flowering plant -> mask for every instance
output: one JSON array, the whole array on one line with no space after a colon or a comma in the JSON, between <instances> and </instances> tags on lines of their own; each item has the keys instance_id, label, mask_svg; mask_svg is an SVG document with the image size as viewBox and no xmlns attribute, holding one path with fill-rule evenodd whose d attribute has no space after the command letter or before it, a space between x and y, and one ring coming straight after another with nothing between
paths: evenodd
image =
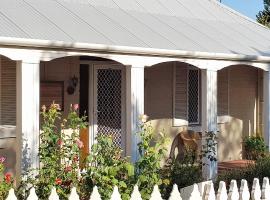
<instances>
[{"instance_id":1,"label":"flowering plant","mask_svg":"<svg viewBox=\"0 0 270 200\"><path fill-rule=\"evenodd\" d=\"M27 182L30 182L35 185L37 193L40 199L47 199L53 186L56 187L61 199L66 199L71 187L77 187L80 181L79 156L80 150L83 146L83 142L79 139L79 133L81 129L86 127L86 117L79 117L78 110L78 104L72 105L70 107L70 111L66 119L62 119L62 115L59 111L60 109L59 105L53 103L48 110L43 105L41 114L42 118L42 123L40 137L40 146L39 150L40 166L36 174L38 174L33 178L29 177Z\"/></svg>"},{"instance_id":2,"label":"flowering plant","mask_svg":"<svg viewBox=\"0 0 270 200\"><path fill-rule=\"evenodd\" d=\"M3 177L1 181L0 179L0 200L4 200L6 197L10 188L12 187L13 183L13 178L11 174L12 173L5 173L4 175L5 168L4 163L6 159L6 158L2 156L1 158L0 156L0 174L4 176Z\"/></svg>"}]
</instances>

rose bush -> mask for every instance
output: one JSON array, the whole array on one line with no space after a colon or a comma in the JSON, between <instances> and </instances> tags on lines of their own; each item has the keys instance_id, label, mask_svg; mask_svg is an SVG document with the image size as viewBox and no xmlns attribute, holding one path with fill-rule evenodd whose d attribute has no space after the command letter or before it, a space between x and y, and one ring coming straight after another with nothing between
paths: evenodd
<instances>
[{"instance_id":1,"label":"rose bush","mask_svg":"<svg viewBox=\"0 0 270 200\"><path fill-rule=\"evenodd\" d=\"M5 169L5 165L4 165L6 158L2 156L1 158L0 156L0 173L2 176L1 180L0 181L0 200L5 200L9 190L13 185L13 178L11 173L4 173Z\"/></svg>"},{"instance_id":2,"label":"rose bush","mask_svg":"<svg viewBox=\"0 0 270 200\"><path fill-rule=\"evenodd\" d=\"M58 193L61 199L66 199L72 186L78 187L81 180L79 165L79 156L80 150L83 146L83 144L79 137L79 133L81 129L86 127L85 117L79 117L77 104L70 106L70 110L67 119L62 119L59 105L53 103L48 109L43 105L41 115L42 120L40 138L40 146L39 150L40 166L39 170L32 169L28 174L28 176L24 182L28 184L22 184L25 190L29 190L28 186L30 182L34 187L35 185L37 195L41 199L47 199L50 194L52 187L56 187ZM27 191L26 194L20 196L27 196Z\"/></svg>"}]
</instances>

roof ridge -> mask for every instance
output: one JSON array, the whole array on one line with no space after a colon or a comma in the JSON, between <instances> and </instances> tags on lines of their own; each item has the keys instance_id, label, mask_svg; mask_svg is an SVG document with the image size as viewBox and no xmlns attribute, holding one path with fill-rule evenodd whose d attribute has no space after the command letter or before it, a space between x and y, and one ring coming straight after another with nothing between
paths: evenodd
<instances>
[{"instance_id":1,"label":"roof ridge","mask_svg":"<svg viewBox=\"0 0 270 200\"><path fill-rule=\"evenodd\" d=\"M258 25L263 28L267 30L270 30L270 29L254 20L239 12L226 5L223 4L216 0L209 0L210 2L215 4L223 9L228 11L242 18L243 18L243 19L255 24L256 25Z\"/></svg>"}]
</instances>

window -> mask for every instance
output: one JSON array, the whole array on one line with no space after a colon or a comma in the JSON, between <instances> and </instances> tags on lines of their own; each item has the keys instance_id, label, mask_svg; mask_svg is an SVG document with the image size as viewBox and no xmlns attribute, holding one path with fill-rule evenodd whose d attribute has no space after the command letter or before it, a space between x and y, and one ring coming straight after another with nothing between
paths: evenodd
<instances>
[{"instance_id":1,"label":"window","mask_svg":"<svg viewBox=\"0 0 270 200\"><path fill-rule=\"evenodd\" d=\"M197 69L187 64L186 65L180 64L182 65L175 65L174 72L174 110L173 108L174 119L173 126L180 126L192 124L200 124L200 70Z\"/></svg>"}]
</instances>

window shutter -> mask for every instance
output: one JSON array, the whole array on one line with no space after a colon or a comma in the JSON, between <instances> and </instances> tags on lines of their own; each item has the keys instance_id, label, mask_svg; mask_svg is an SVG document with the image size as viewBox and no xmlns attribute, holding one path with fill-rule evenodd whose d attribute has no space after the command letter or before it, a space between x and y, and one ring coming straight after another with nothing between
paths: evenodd
<instances>
[{"instance_id":1,"label":"window shutter","mask_svg":"<svg viewBox=\"0 0 270 200\"><path fill-rule=\"evenodd\" d=\"M179 126L188 125L187 116L187 67L182 65L180 66L175 65L174 70L174 116L173 125L175 126Z\"/></svg>"},{"instance_id":2,"label":"window shutter","mask_svg":"<svg viewBox=\"0 0 270 200\"><path fill-rule=\"evenodd\" d=\"M16 62L4 57L1 57L0 60L1 61L0 66L0 125L16 125Z\"/></svg>"},{"instance_id":3,"label":"window shutter","mask_svg":"<svg viewBox=\"0 0 270 200\"><path fill-rule=\"evenodd\" d=\"M229 70L227 69L223 69L218 71L218 78L217 76L218 81L217 98L218 116L221 116L228 115L229 109L229 104L228 100L229 92L228 93L229 88L229 84L228 80L229 76Z\"/></svg>"}]
</instances>

